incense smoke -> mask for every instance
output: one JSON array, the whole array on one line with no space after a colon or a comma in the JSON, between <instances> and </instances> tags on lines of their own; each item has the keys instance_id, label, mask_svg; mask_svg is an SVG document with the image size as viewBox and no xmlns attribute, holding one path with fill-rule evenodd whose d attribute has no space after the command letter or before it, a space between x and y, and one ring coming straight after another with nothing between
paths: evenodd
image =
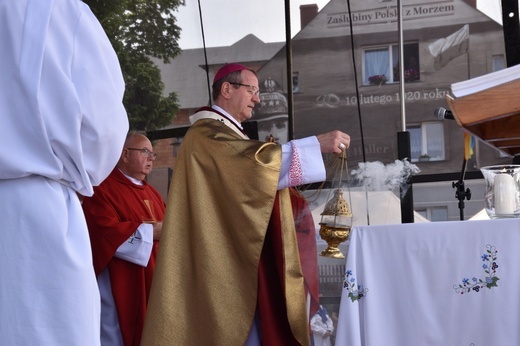
<instances>
[{"instance_id":1,"label":"incense smoke","mask_svg":"<svg viewBox=\"0 0 520 346\"><path fill-rule=\"evenodd\" d=\"M406 160L397 160L393 163L385 165L380 162L373 162L359 163L359 169L352 170L351 173L355 179L355 183L360 186L364 186L369 191L377 191L390 190L397 194L399 189L401 192L401 198L405 194L408 188L407 182L410 176L420 172L420 169L415 165Z\"/></svg>"}]
</instances>

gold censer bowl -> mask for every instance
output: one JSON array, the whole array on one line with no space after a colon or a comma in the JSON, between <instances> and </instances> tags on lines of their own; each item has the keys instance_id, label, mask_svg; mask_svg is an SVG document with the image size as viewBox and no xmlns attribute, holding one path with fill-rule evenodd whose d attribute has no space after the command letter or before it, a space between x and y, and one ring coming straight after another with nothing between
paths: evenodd
<instances>
[{"instance_id":1,"label":"gold censer bowl","mask_svg":"<svg viewBox=\"0 0 520 346\"><path fill-rule=\"evenodd\" d=\"M345 257L338 247L340 243L346 241L350 233L351 227L347 226L345 227L341 227L335 226L333 227L323 223L320 223L320 229L319 234L321 238L327 242L327 248L321 252L321 256L332 258L340 259L344 259Z\"/></svg>"},{"instance_id":2,"label":"gold censer bowl","mask_svg":"<svg viewBox=\"0 0 520 346\"><path fill-rule=\"evenodd\" d=\"M340 259L345 258L343 254L338 247L340 243L346 241L350 234L352 222L352 214L348 204L343 197L343 191L337 188L334 192L334 196L326 203L322 216L319 234L323 240L327 241L327 248L319 255L326 257Z\"/></svg>"}]
</instances>

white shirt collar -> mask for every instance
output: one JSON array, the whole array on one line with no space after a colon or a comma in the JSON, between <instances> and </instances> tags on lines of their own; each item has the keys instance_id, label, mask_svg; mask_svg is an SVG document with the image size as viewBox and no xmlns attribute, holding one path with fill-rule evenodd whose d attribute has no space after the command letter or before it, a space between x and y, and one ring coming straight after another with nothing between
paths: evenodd
<instances>
[{"instance_id":1,"label":"white shirt collar","mask_svg":"<svg viewBox=\"0 0 520 346\"><path fill-rule=\"evenodd\" d=\"M220 107L216 105L212 105L212 108L220 112L228 117L230 121L231 121L237 125L240 129L243 129L242 125L232 116L230 114Z\"/></svg>"},{"instance_id":2,"label":"white shirt collar","mask_svg":"<svg viewBox=\"0 0 520 346\"><path fill-rule=\"evenodd\" d=\"M123 171L119 169L121 173L133 183L137 185L143 186L143 182L142 181L129 176L123 172Z\"/></svg>"}]
</instances>

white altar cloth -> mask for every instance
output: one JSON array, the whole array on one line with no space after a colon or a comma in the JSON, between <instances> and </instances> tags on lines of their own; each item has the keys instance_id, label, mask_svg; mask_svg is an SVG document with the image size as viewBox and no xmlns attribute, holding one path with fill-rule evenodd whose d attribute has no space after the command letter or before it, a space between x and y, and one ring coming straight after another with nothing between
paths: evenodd
<instances>
[{"instance_id":1,"label":"white altar cloth","mask_svg":"<svg viewBox=\"0 0 520 346\"><path fill-rule=\"evenodd\" d=\"M520 345L520 219L464 221L392 225L362 226L352 228L346 264L346 272L341 301L337 332L336 345L355 346L499 346Z\"/></svg>"}]
</instances>

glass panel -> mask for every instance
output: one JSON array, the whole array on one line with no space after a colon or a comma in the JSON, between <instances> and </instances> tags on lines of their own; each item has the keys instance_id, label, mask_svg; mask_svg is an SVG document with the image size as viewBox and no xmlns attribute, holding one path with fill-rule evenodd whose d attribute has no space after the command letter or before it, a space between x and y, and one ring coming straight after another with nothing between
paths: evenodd
<instances>
[{"instance_id":1,"label":"glass panel","mask_svg":"<svg viewBox=\"0 0 520 346\"><path fill-rule=\"evenodd\" d=\"M430 209L430 220L433 221L448 221L448 212L447 207L436 207Z\"/></svg>"},{"instance_id":2,"label":"glass panel","mask_svg":"<svg viewBox=\"0 0 520 346\"><path fill-rule=\"evenodd\" d=\"M431 159L440 160L444 160L444 128L443 123L440 122L436 123L432 123L424 124L427 141L426 140L427 152Z\"/></svg>"},{"instance_id":3,"label":"glass panel","mask_svg":"<svg viewBox=\"0 0 520 346\"><path fill-rule=\"evenodd\" d=\"M428 214L426 210L416 210L416 211L418 214L426 219L428 219Z\"/></svg>"},{"instance_id":4,"label":"glass panel","mask_svg":"<svg viewBox=\"0 0 520 346\"><path fill-rule=\"evenodd\" d=\"M422 153L422 132L420 127L409 127L408 130L410 134L411 150L411 159L414 161L419 159L419 157Z\"/></svg>"},{"instance_id":5,"label":"glass panel","mask_svg":"<svg viewBox=\"0 0 520 346\"><path fill-rule=\"evenodd\" d=\"M250 123L256 123L258 138L264 140L272 136L280 143L287 142L289 100L292 104L291 132L296 139L338 129L348 133L352 139L349 151L349 167L355 168L362 162L392 162L399 155L396 134L400 126L400 102L398 85L389 83L398 81L398 36L396 0L351 1L351 19L346 0L314 0L318 7L314 17L301 25L301 12L308 2L301 0L291 0L291 63L294 95L290 95L291 74L287 70L284 14L284 1L227 1L202 0L186 2L175 15L182 30L179 44L184 51L168 65L157 59L167 92L176 92L181 107L171 127L189 127L189 115L212 101L209 94L215 71L228 61L242 63L257 71L262 95ZM460 171L460 163L463 153L463 137L455 122L434 124L433 108L448 107L445 97L454 83L505 68L506 62L502 27L494 18L501 20L499 0L467 1L453 1L439 2L423 0L403 3L405 18L403 29L406 40L403 54L405 71L417 69L417 75L407 72L405 95L407 121L416 125L407 127L411 142L411 160L417 162L422 154L428 153L432 160L446 160L440 163L423 164L421 175ZM448 220L448 208L427 209L423 205L439 205L439 194L425 193L430 199L419 205L421 215L435 221ZM510 162L511 158L500 158L483 144L476 151L480 166ZM470 40L450 45L450 36L471 22ZM175 167L174 154L167 163L160 155L154 163L154 172ZM369 86L369 76L385 74L388 85L381 87ZM496 17L480 9L494 3ZM167 138L164 145L165 151L179 146ZM450 220L458 217L458 210L449 209ZM445 150L444 125L450 142ZM329 299L328 291L321 286L324 297ZM453 198L452 189L448 191L446 200ZM476 165L468 165L467 170L475 170ZM207 51L203 51L203 34ZM440 45L447 49L432 50ZM445 11L433 13L442 6ZM472 41L469 47L461 43ZM199 2L203 10L199 14ZM202 32L201 21L205 24Z\"/></svg>"},{"instance_id":6,"label":"glass panel","mask_svg":"<svg viewBox=\"0 0 520 346\"><path fill-rule=\"evenodd\" d=\"M503 55L496 55L492 57L492 68L493 72L496 71L500 70L505 68L505 59Z\"/></svg>"},{"instance_id":7,"label":"glass panel","mask_svg":"<svg viewBox=\"0 0 520 346\"><path fill-rule=\"evenodd\" d=\"M299 83L299 73L297 72L293 72L293 92L296 93L300 92Z\"/></svg>"},{"instance_id":8,"label":"glass panel","mask_svg":"<svg viewBox=\"0 0 520 346\"><path fill-rule=\"evenodd\" d=\"M404 64L405 74L404 72L405 82L412 82L420 79L420 69L419 60L418 43L409 43L403 45ZM398 45L392 45L393 71L393 77L395 82L398 82L400 80L399 69L398 56L399 54L398 49Z\"/></svg>"},{"instance_id":9,"label":"glass panel","mask_svg":"<svg viewBox=\"0 0 520 346\"><path fill-rule=\"evenodd\" d=\"M418 43L413 43L411 44L404 44L404 67L405 71L404 74L405 82L412 82L420 79L420 73L419 56Z\"/></svg>"},{"instance_id":10,"label":"glass panel","mask_svg":"<svg viewBox=\"0 0 520 346\"><path fill-rule=\"evenodd\" d=\"M365 51L365 84L382 84L385 82L381 82L381 76L385 76L387 81L389 77L388 73L389 67L389 59L388 48L384 48L382 49L374 49Z\"/></svg>"},{"instance_id":11,"label":"glass panel","mask_svg":"<svg viewBox=\"0 0 520 346\"><path fill-rule=\"evenodd\" d=\"M398 82L400 80L399 71L399 50L398 45L393 45L392 48L392 68L393 74L392 72L394 82Z\"/></svg>"}]
</instances>

